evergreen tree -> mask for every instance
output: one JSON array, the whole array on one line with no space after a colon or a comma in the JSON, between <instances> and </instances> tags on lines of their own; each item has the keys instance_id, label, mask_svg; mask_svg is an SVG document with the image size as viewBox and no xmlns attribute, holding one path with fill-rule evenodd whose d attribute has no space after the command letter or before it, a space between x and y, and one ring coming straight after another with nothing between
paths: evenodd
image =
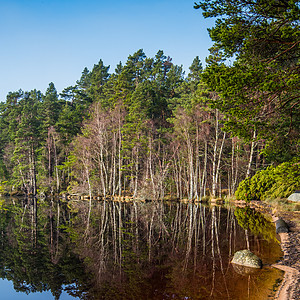
<instances>
[{"instance_id":1,"label":"evergreen tree","mask_svg":"<svg viewBox=\"0 0 300 300\"><path fill-rule=\"evenodd\" d=\"M82 72L81 79L76 82L79 89L86 91L90 88L91 84L91 73L86 66Z\"/></svg>"},{"instance_id":2,"label":"evergreen tree","mask_svg":"<svg viewBox=\"0 0 300 300\"><path fill-rule=\"evenodd\" d=\"M88 89L88 94L92 101L99 101L102 95L103 89L103 87L108 80L110 75L108 72L110 67L111 66L104 66L103 62L100 58L100 60L98 64L94 65L92 72L90 73L88 78L84 77L84 80L89 79L90 83L90 85Z\"/></svg>"},{"instance_id":3,"label":"evergreen tree","mask_svg":"<svg viewBox=\"0 0 300 300\"><path fill-rule=\"evenodd\" d=\"M40 133L40 121L38 117L38 107L41 100L41 92L34 90L29 93L26 92L20 102L22 110L19 118L18 125L15 137L15 146L12 160L14 164L13 175L13 180L17 186L21 184L25 192L36 195L37 191L37 157L40 145L41 134Z\"/></svg>"},{"instance_id":4,"label":"evergreen tree","mask_svg":"<svg viewBox=\"0 0 300 300\"><path fill-rule=\"evenodd\" d=\"M300 124L298 112L300 108L299 93L300 74L299 70L299 46L300 28L299 22L300 14L299 1L295 0L289 1L257 1L251 2L243 0L235 1L211 0L213 1L201 1L194 6L203 10L204 17L212 17L217 18L215 27L208 30L214 43L213 54L209 59L210 64L205 71L203 77L210 89L216 91L220 97L215 97L212 102L213 106L225 113L228 119L227 129L242 137L250 139L254 132L257 132L257 137L267 140L269 152L275 149L286 148L289 153L283 156L277 151L277 155L269 154L271 160L285 160L296 154L299 150L298 144ZM234 58L234 63L230 66L226 66L224 59Z\"/></svg>"},{"instance_id":5,"label":"evergreen tree","mask_svg":"<svg viewBox=\"0 0 300 300\"><path fill-rule=\"evenodd\" d=\"M201 78L201 75L203 71L203 67L201 62L199 58L199 56L196 56L193 61L190 67L189 66L190 73L188 74L188 78L189 80L199 82Z\"/></svg>"},{"instance_id":6,"label":"evergreen tree","mask_svg":"<svg viewBox=\"0 0 300 300\"><path fill-rule=\"evenodd\" d=\"M43 124L43 128L46 133L51 126L54 126L58 119L61 108L61 104L59 101L57 92L55 87L52 81L49 85L43 98L42 105L40 106L41 112L40 114L42 119Z\"/></svg>"}]
</instances>

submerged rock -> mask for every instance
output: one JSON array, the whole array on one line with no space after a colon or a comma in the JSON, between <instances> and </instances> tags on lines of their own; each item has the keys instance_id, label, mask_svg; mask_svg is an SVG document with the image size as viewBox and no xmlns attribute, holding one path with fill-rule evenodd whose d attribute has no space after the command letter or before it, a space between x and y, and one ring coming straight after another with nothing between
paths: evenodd
<instances>
[{"instance_id":1,"label":"submerged rock","mask_svg":"<svg viewBox=\"0 0 300 300\"><path fill-rule=\"evenodd\" d=\"M278 219L275 223L276 223L276 231L277 235L279 233L285 233L289 232L288 226L282 219Z\"/></svg>"},{"instance_id":2,"label":"submerged rock","mask_svg":"<svg viewBox=\"0 0 300 300\"><path fill-rule=\"evenodd\" d=\"M262 263L261 259L251 252L252 251L246 250L240 250L235 253L233 258L231 262L235 264L253 268L260 268L262 267Z\"/></svg>"}]
</instances>

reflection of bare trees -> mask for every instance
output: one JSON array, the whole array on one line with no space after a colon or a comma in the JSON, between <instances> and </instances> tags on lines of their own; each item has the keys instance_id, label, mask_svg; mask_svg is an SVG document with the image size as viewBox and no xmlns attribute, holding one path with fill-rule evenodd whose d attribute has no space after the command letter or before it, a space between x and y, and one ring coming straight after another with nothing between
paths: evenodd
<instances>
[{"instance_id":1,"label":"reflection of bare trees","mask_svg":"<svg viewBox=\"0 0 300 300\"><path fill-rule=\"evenodd\" d=\"M184 270L186 270L188 265L189 258L192 250L192 241L194 234L195 229L194 227L196 222L195 220L197 213L193 210L196 210L197 206L195 206L190 203L188 206L187 211L189 214L188 226L187 241L186 253L184 263ZM196 251L195 252L196 254Z\"/></svg>"},{"instance_id":2,"label":"reflection of bare trees","mask_svg":"<svg viewBox=\"0 0 300 300\"><path fill-rule=\"evenodd\" d=\"M59 258L59 247L60 227L60 201L54 202L52 199L50 204L49 211L49 217L50 237L50 247L51 261L55 264L58 262ZM54 220L56 217L56 226L55 228ZM55 211L56 209L56 216L54 215Z\"/></svg>"},{"instance_id":3,"label":"reflection of bare trees","mask_svg":"<svg viewBox=\"0 0 300 300\"><path fill-rule=\"evenodd\" d=\"M231 257L234 253L236 249L235 244L236 246L236 221L234 215L234 211L232 208L231 210L229 209L227 213L227 219L226 230L228 237L228 243L229 247L228 256Z\"/></svg>"},{"instance_id":4,"label":"reflection of bare trees","mask_svg":"<svg viewBox=\"0 0 300 300\"><path fill-rule=\"evenodd\" d=\"M92 207L90 228L86 240L78 240L79 253L84 257L89 257L90 262L87 267L96 275L97 286L102 286L105 281L117 289L128 284L133 281L138 281L137 277L133 278L136 274L148 282L157 271L156 267L164 272L163 279L159 284L166 285L166 275L172 283L173 288L181 286L185 276L196 279L204 276L203 282L209 289L207 296L216 297L220 292L229 297L228 279L227 274L230 268L226 268L235 248L245 248L245 232L237 226L234 218L233 209L225 210L220 207L209 208L200 204L189 203L185 204L181 202L168 204L160 202L152 203L145 203L135 202L127 204L118 202L101 202ZM77 231L83 230L80 223L74 225Z\"/></svg>"},{"instance_id":5,"label":"reflection of bare trees","mask_svg":"<svg viewBox=\"0 0 300 300\"><path fill-rule=\"evenodd\" d=\"M166 298L172 295L176 298L189 297L195 299L222 299L231 297L235 288L234 273L229 263L232 256L235 251L243 248L250 247L252 251L256 249L263 252L262 243L257 243L257 239L240 227L236 222L233 209L225 209L217 206L209 207L200 204L177 202L156 202L146 203L136 202L126 203L107 201L100 202L76 201L69 203L67 210L65 202L53 201L43 208L47 213L48 223L42 227L49 228L49 248L52 263L57 264L62 254L62 238L68 236L75 248L75 252L79 255L84 262L87 271L92 274L91 293L95 294L97 299L116 299L117 294L126 299L157 298ZM20 225L30 224L30 239L34 244L39 233L39 220L34 203L26 203L20 214ZM245 296L255 283L255 277L251 277L250 282L246 276L243 292ZM90 225L87 231L87 218Z\"/></svg>"}]
</instances>

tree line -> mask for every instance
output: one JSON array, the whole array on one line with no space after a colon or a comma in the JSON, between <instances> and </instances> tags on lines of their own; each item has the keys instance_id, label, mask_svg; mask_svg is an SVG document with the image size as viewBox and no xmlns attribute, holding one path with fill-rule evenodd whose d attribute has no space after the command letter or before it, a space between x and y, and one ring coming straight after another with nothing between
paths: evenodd
<instances>
[{"instance_id":1,"label":"tree line","mask_svg":"<svg viewBox=\"0 0 300 300\"><path fill-rule=\"evenodd\" d=\"M102 60L95 64L92 70L84 69L81 77L74 86L67 87L59 95L51 82L45 93L35 90L28 92L20 91L8 93L6 103L1 103L1 113L0 124L1 130L0 143L1 167L0 171L2 184L11 192L22 192L28 194L46 193L44 194L72 193L108 196L121 196L130 194L134 197L157 199L167 197L196 199L210 195L217 196L224 189L234 192L240 180L264 163L258 152L264 145L260 142L250 143L242 140L223 130L224 115L218 109L212 108L211 103L218 97L216 93L209 91L202 79L203 69L201 60L197 56L191 64L189 74L184 76L183 67L172 64L172 59L164 55L163 51L158 51L155 57L149 59L141 49L128 57L124 66L120 63L116 68L114 73L109 73L109 66L105 66Z\"/></svg>"}]
</instances>

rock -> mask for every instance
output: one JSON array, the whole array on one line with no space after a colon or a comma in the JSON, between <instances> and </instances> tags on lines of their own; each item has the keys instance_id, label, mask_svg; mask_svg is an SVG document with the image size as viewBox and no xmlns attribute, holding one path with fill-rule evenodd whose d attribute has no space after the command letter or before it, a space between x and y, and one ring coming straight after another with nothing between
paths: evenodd
<instances>
[{"instance_id":1,"label":"rock","mask_svg":"<svg viewBox=\"0 0 300 300\"><path fill-rule=\"evenodd\" d=\"M285 233L289 232L289 230L288 226L284 220L280 219L279 219L275 222L276 226L276 232L277 234L281 233Z\"/></svg>"},{"instance_id":2,"label":"rock","mask_svg":"<svg viewBox=\"0 0 300 300\"><path fill-rule=\"evenodd\" d=\"M291 194L287 199L287 200L295 202L300 202L300 191L295 191L295 193Z\"/></svg>"},{"instance_id":3,"label":"rock","mask_svg":"<svg viewBox=\"0 0 300 300\"><path fill-rule=\"evenodd\" d=\"M260 258L259 258L249 250L240 250L235 253L233 258L231 262L235 264L253 268L261 268L262 266L262 262Z\"/></svg>"}]
</instances>

